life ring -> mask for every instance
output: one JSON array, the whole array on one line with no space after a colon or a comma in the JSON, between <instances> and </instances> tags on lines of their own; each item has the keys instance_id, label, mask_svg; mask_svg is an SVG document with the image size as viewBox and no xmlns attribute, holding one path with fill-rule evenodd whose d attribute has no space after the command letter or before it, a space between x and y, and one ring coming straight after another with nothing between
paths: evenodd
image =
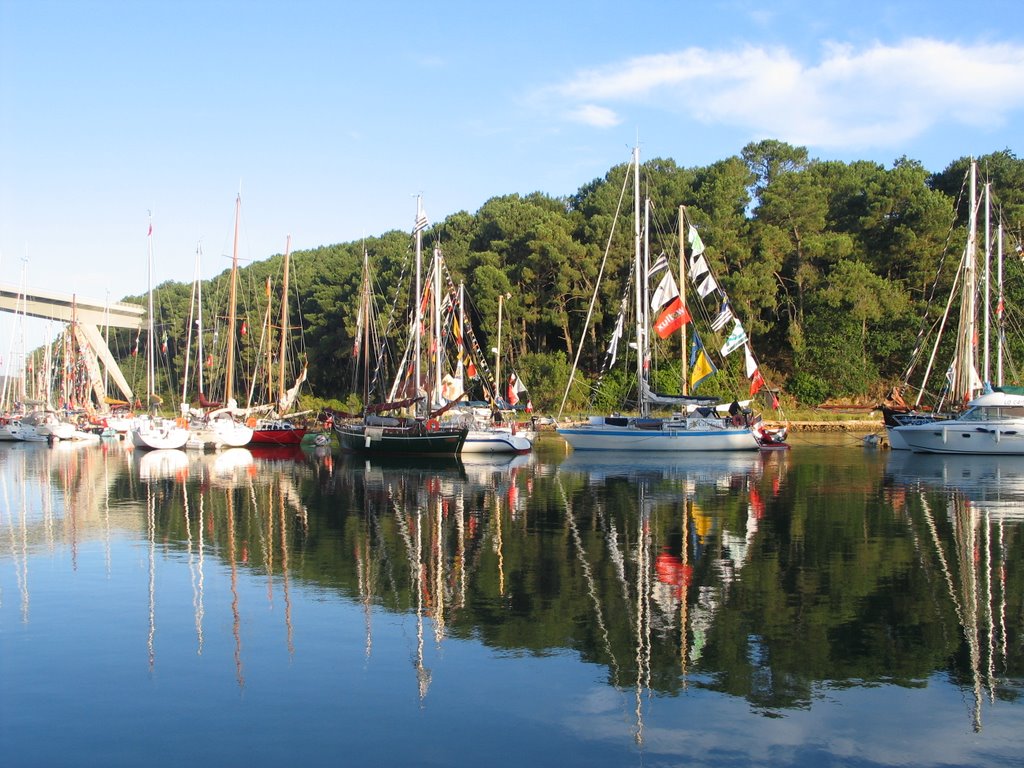
<instances>
[{"instance_id":1,"label":"life ring","mask_svg":"<svg viewBox=\"0 0 1024 768\"><path fill-rule=\"evenodd\" d=\"M440 426L439 422L435 419L428 419L426 422L426 428L428 432L435 432L439 430Z\"/></svg>"}]
</instances>

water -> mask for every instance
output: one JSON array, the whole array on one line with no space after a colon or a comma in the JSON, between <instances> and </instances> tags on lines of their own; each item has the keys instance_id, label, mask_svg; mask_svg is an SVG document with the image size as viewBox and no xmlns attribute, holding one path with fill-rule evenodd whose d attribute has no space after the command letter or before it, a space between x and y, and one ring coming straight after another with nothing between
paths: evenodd
<instances>
[{"instance_id":1,"label":"water","mask_svg":"<svg viewBox=\"0 0 1024 768\"><path fill-rule=\"evenodd\" d=\"M552 436L529 458L406 466L320 453L139 454L122 446L0 445L0 760L4 766L238 765L739 766L1021 765L1024 751L1021 626L1024 616L1024 459L929 458L865 449L852 437L799 437L791 451L681 458L571 454Z\"/></svg>"}]
</instances>

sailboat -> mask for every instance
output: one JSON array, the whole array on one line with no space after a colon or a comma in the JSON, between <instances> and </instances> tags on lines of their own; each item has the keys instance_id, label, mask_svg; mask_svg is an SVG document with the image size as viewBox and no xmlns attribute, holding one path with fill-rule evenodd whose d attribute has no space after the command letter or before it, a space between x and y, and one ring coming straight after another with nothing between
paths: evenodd
<instances>
[{"instance_id":1,"label":"sailboat","mask_svg":"<svg viewBox=\"0 0 1024 768\"><path fill-rule=\"evenodd\" d=\"M208 414L208 420L221 447L243 447L252 439L253 428L236 420L238 405L234 395L235 335L237 331L237 291L238 249L241 203L240 194L236 196L232 265L229 289L229 307L224 396L223 408L214 408Z\"/></svg>"},{"instance_id":2,"label":"sailboat","mask_svg":"<svg viewBox=\"0 0 1024 768\"><path fill-rule=\"evenodd\" d=\"M369 455L398 455L455 456L460 453L468 432L468 427L442 425L439 418L450 406L432 410L425 405L427 397L421 374L421 343L423 308L421 284L422 232L428 223L418 196L415 226L415 287L411 327L411 342L404 361L411 362L411 393L406 398L397 398L398 379L392 390L392 397L386 402L370 404L369 361L374 325L368 255L364 254L362 290L359 317L362 336L356 343L363 348L364 359L363 398L364 406L362 418L335 420L334 427L342 450ZM407 409L415 409L414 416L387 415ZM435 274L435 289L432 294L436 301L439 276Z\"/></svg>"},{"instance_id":3,"label":"sailboat","mask_svg":"<svg viewBox=\"0 0 1024 768\"><path fill-rule=\"evenodd\" d=\"M916 453L1009 455L1024 455L1024 390L1003 386L1002 356L1004 347L1001 321L997 341L997 368L994 388L992 384L989 350L989 300L990 292L988 246L986 250L984 277L978 278L977 242L976 162L972 161L970 167L970 224L967 244L957 277L961 287L960 313L953 361L949 368L943 393L953 412L921 412L914 409L883 411L891 446L896 449L908 449ZM998 229L999 319L1002 320L1002 224ZM978 371L978 316L982 311L984 322L984 339L982 373ZM988 240L989 187L986 183L986 245ZM982 309L978 305L979 284L984 286ZM933 351L928 370L936 357ZM951 307L947 304L944 321ZM963 411L954 410L963 403Z\"/></svg>"},{"instance_id":4,"label":"sailboat","mask_svg":"<svg viewBox=\"0 0 1024 768\"><path fill-rule=\"evenodd\" d=\"M504 300L508 296L498 295L497 346L493 348L495 359L493 381L487 382L488 373L471 327L465 320L465 293L463 284L456 291L452 282L447 280L451 299L451 318L442 319L443 324L454 328L456 368L453 375L435 376L434 401L437 405L453 403L454 407L447 412L445 423L468 426L468 432L460 454L528 454L533 448L533 435L520 431L514 421L507 423L503 422L502 407L516 402L519 394L524 391L514 373L510 378L507 401L502 401L500 390L502 310ZM471 361L478 356L480 366L485 369L481 378L489 403L475 407L470 403L462 404L465 391L466 360ZM434 271L443 271L443 263L439 249L435 248ZM469 355L465 351L467 338L471 341Z\"/></svg>"},{"instance_id":5,"label":"sailboat","mask_svg":"<svg viewBox=\"0 0 1024 768\"><path fill-rule=\"evenodd\" d=\"M153 237L152 222L150 222L147 238L148 246L148 327L146 371L148 414L135 417L129 432L132 443L135 447L146 450L183 449L191 436L183 418L176 420L159 416L158 409L163 400L155 393L155 341L153 289Z\"/></svg>"},{"instance_id":6,"label":"sailboat","mask_svg":"<svg viewBox=\"0 0 1024 768\"><path fill-rule=\"evenodd\" d=\"M284 259L281 297L280 334L278 356L277 400L270 414L255 419L252 423L253 431L250 445L289 446L299 445L307 432L307 428L284 416L294 407L300 388L307 376L307 367L304 363L302 369L291 388L285 389L290 328L288 300L290 269L290 254L291 240L290 235L286 240ZM266 325L269 330L270 307L268 302ZM272 366L269 358L267 364L268 376L272 375ZM269 334L267 334L268 358L270 346ZM271 388L268 382L268 393Z\"/></svg>"},{"instance_id":7,"label":"sailboat","mask_svg":"<svg viewBox=\"0 0 1024 768\"><path fill-rule=\"evenodd\" d=\"M561 427L556 430L574 450L651 451L668 452L758 450L769 435L758 416L748 409L749 403L720 404L718 398L660 395L654 392L649 379L650 331L655 329L661 336L683 327L690 320L683 293L676 287L666 257L662 266L650 264L646 222L649 218L649 201L641 218L639 148L634 148L632 159L634 211L634 255L632 277L638 359L636 369L639 412L636 416L618 415L592 416L584 423ZM747 357L747 372L753 394L764 382L750 351L745 332L730 310L722 326L732 319L734 324L722 352L723 356L742 347ZM696 230L692 230L693 255L690 265L691 277L701 281L697 292L703 297L719 286L710 273ZM623 299L616 329L608 355L613 363L618 342L622 334L628 309L628 297ZM708 374L714 370L702 347L694 347L694 363L706 369ZM651 405L674 406L681 409L667 418L653 417ZM661 271L665 273L654 294L650 294L650 279ZM661 312L655 322L651 322L651 305ZM565 398L572 384L571 376Z\"/></svg>"}]
</instances>

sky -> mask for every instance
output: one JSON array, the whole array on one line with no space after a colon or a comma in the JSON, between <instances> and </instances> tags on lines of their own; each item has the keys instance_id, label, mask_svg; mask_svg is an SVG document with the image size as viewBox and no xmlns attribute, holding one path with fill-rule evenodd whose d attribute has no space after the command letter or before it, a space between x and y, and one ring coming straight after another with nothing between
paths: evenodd
<instances>
[{"instance_id":1,"label":"sky","mask_svg":"<svg viewBox=\"0 0 1024 768\"><path fill-rule=\"evenodd\" d=\"M569 195L627 159L638 142L642 159L670 157L683 167L703 166L738 154L747 143L771 138L806 148L813 159L891 163L904 155L937 172L959 158L1009 149L1020 157L1024 120L1024 4L1017 0L979 0L968 7L952 0L779 0L664 0L490 3L455 0L433 3L320 0L0 0L0 282L61 291L104 302L147 292L149 244L153 247L154 281L193 281L200 246L200 275L209 278L231 265L236 195L242 198L239 252L242 265L283 252L290 234L293 252L412 228L418 194L432 223L459 211L476 212L489 198L511 194ZM53 323L30 320L19 326L7 315L0 316L0 372L16 362L5 339L20 338L30 348L56 332Z\"/></svg>"}]
</instances>

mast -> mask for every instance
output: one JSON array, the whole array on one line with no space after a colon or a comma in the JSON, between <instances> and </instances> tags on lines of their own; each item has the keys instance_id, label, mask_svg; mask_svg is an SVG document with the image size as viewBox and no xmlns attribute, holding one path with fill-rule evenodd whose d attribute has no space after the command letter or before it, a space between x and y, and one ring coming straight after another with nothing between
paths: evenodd
<instances>
[{"instance_id":1,"label":"mast","mask_svg":"<svg viewBox=\"0 0 1024 768\"><path fill-rule=\"evenodd\" d=\"M684 314L686 313L686 283L685 244L686 240L685 233L685 205L679 205L679 292ZM681 343L681 392L684 396L689 394L688 379L687 334L687 327L685 323L680 327Z\"/></svg>"},{"instance_id":2,"label":"mast","mask_svg":"<svg viewBox=\"0 0 1024 768\"><path fill-rule=\"evenodd\" d=\"M498 315L497 338L497 344L493 350L495 355L495 386L496 390L494 394L495 406L502 393L502 382L500 376L500 357L502 329L502 311L505 294L499 294L498 299Z\"/></svg>"},{"instance_id":3,"label":"mast","mask_svg":"<svg viewBox=\"0 0 1024 768\"><path fill-rule=\"evenodd\" d=\"M236 312L237 289L236 282L238 263L238 249L240 206L240 192L236 198L235 222L234 229L232 264L229 292L228 338L226 360L224 405L230 408L233 397L233 387L235 356Z\"/></svg>"},{"instance_id":4,"label":"mast","mask_svg":"<svg viewBox=\"0 0 1024 768\"><path fill-rule=\"evenodd\" d=\"M986 182L984 187L985 209L985 236L984 289L984 350L983 354L984 382L987 389L991 385L990 346L990 261L991 257L990 236L990 182Z\"/></svg>"},{"instance_id":5,"label":"mast","mask_svg":"<svg viewBox=\"0 0 1024 768\"><path fill-rule=\"evenodd\" d=\"M147 350L147 408L153 407L155 393L154 382L155 378L154 359L155 355L154 344L154 313L153 290L153 254L152 231L152 217L151 214L147 238L148 250L148 327Z\"/></svg>"},{"instance_id":6,"label":"mast","mask_svg":"<svg viewBox=\"0 0 1024 768\"><path fill-rule=\"evenodd\" d=\"M421 390L421 340L422 306L421 294L422 286L421 263L422 239L422 230L425 223L425 215L422 208L422 195L417 195L417 212L415 224L415 273L414 312L414 374L415 378L414 389L415 395L419 397ZM419 413L418 403L415 407Z\"/></svg>"},{"instance_id":7,"label":"mast","mask_svg":"<svg viewBox=\"0 0 1024 768\"><path fill-rule=\"evenodd\" d=\"M200 279L200 249L197 245L193 287L188 321L186 341L186 349L184 357L184 372L182 386L181 408L183 416L188 409L188 398L187 394L191 356L192 330L195 326L194 321L194 316L196 308L197 295ZM201 376L201 353L197 367ZM202 391L201 382L198 391ZM201 335L201 323L200 325L200 337Z\"/></svg>"},{"instance_id":8,"label":"mast","mask_svg":"<svg viewBox=\"0 0 1024 768\"><path fill-rule=\"evenodd\" d=\"M288 300L289 290L290 262L290 249L291 237L289 233L286 239L286 248L284 256L281 307L279 356L278 361L279 366L278 387L278 403L282 402L285 394L285 380L287 347L286 342L290 332L289 325Z\"/></svg>"},{"instance_id":9,"label":"mast","mask_svg":"<svg viewBox=\"0 0 1024 768\"><path fill-rule=\"evenodd\" d=\"M646 357L646 350L644 320L646 315L643 303L643 285L647 275L641 275L641 243L640 210L639 155L638 145L633 152L634 180L634 260L635 314L636 336L638 353L637 376L637 386L639 415L644 418L647 414L647 404L643 396L643 387L645 380L644 364Z\"/></svg>"},{"instance_id":10,"label":"mast","mask_svg":"<svg viewBox=\"0 0 1024 768\"><path fill-rule=\"evenodd\" d=\"M997 232L997 325L996 333L997 337L997 386L1003 386L1003 349L1004 327L1003 323L1004 317L1003 276L1003 230L1001 214L998 219Z\"/></svg>"},{"instance_id":11,"label":"mast","mask_svg":"<svg viewBox=\"0 0 1024 768\"><path fill-rule=\"evenodd\" d=\"M432 320L431 324L432 336L432 342L430 346L434 359L432 379L432 395L430 409L435 404L440 405L441 397L440 393L442 373L442 352L441 307L441 280L440 276L441 268L441 257L440 248L435 245L433 249L432 276Z\"/></svg>"}]
</instances>

